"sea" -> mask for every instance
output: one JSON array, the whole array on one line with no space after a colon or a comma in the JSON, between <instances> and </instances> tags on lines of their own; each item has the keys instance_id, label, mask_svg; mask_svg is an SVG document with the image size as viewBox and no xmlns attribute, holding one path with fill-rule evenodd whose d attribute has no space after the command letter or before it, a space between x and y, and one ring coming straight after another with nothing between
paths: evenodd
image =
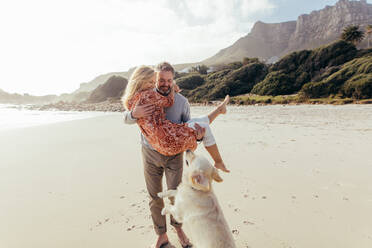
<instances>
[{"instance_id":1,"label":"sea","mask_svg":"<svg viewBox=\"0 0 372 248\"><path fill-rule=\"evenodd\" d=\"M27 105L0 104L0 131L5 130L35 126L68 121L88 118L105 115L110 113L101 112L89 111L84 112L72 111L63 111L51 110L45 111L33 110L29 110Z\"/></svg>"},{"instance_id":2,"label":"sea","mask_svg":"<svg viewBox=\"0 0 372 248\"><path fill-rule=\"evenodd\" d=\"M282 105L254 106L229 106L227 115L220 116L219 121L227 121L232 122L237 121L240 123L256 124L259 126L271 125L275 124L282 125L309 126L321 128L331 125L335 128L363 130L369 131L372 130L372 105L361 105L352 104L339 106L329 105L300 105L296 106ZM68 121L115 114L119 113L92 111L67 111L49 110L45 111L33 110L28 109L29 105L0 104L0 131L4 130L49 124ZM191 117L198 117L206 114L213 110L213 106L191 106Z\"/></svg>"}]
</instances>

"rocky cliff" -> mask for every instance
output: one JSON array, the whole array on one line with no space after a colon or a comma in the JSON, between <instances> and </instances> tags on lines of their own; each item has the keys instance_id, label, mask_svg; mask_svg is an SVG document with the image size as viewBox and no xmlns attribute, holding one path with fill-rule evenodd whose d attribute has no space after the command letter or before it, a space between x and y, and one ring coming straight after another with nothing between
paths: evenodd
<instances>
[{"instance_id":1,"label":"rocky cliff","mask_svg":"<svg viewBox=\"0 0 372 248\"><path fill-rule=\"evenodd\" d=\"M366 0L358 1L341 0L333 6L326 6L323 10L313 11L309 14L300 15L296 21L292 21L280 23L264 23L260 21L256 22L251 31L247 36L243 37L237 41L231 46L222 50L212 57L203 61L204 64L210 65L235 61L240 60L244 57L257 57L263 60L271 60L275 63L275 57L279 58L291 52L306 49L311 49L331 42L338 39L342 32L343 28L349 25L359 25L363 30L367 24L372 24L372 4L368 4ZM364 49L367 45L366 38L359 46Z\"/></svg>"}]
</instances>

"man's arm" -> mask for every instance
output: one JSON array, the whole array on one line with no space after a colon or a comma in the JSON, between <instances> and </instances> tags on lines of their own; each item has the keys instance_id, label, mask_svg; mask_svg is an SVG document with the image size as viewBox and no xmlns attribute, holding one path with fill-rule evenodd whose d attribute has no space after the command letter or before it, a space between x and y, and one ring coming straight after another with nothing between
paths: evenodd
<instances>
[{"instance_id":1,"label":"man's arm","mask_svg":"<svg viewBox=\"0 0 372 248\"><path fill-rule=\"evenodd\" d=\"M127 110L122 114L124 115L123 118L125 124L135 124L138 118L141 118L146 117L151 115L155 109L155 106L152 104L144 104L142 105L135 105L135 106L132 111Z\"/></svg>"},{"instance_id":2,"label":"man's arm","mask_svg":"<svg viewBox=\"0 0 372 248\"><path fill-rule=\"evenodd\" d=\"M123 112L123 120L125 124L135 124L137 120L138 119L133 118L132 115L132 111L127 110Z\"/></svg>"}]
</instances>

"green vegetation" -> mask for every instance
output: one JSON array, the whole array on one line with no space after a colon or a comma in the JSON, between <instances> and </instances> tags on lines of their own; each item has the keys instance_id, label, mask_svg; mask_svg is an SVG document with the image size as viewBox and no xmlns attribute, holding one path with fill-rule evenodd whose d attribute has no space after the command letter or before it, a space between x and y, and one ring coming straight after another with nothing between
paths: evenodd
<instances>
[{"instance_id":1,"label":"green vegetation","mask_svg":"<svg viewBox=\"0 0 372 248\"><path fill-rule=\"evenodd\" d=\"M234 63L223 67L222 69L204 76L198 76L193 74L178 78L176 81L179 85L184 95L194 102L199 102L207 100L213 100L222 98L227 94L234 96L250 92L254 85L263 79L267 73L267 67L264 63L258 62L252 62L243 66L242 63Z\"/></svg>"},{"instance_id":2,"label":"green vegetation","mask_svg":"<svg viewBox=\"0 0 372 248\"><path fill-rule=\"evenodd\" d=\"M349 62L344 64L341 69L318 82L312 82L305 84L301 91L306 96L311 98L320 97L326 97L332 94L340 94L345 97L352 97L356 99L363 99L372 97L372 55L354 59Z\"/></svg>"},{"instance_id":3,"label":"green vegetation","mask_svg":"<svg viewBox=\"0 0 372 248\"><path fill-rule=\"evenodd\" d=\"M247 94L249 95L244 95L238 96L231 98L231 103L248 105L257 104L281 104L298 103L303 102L303 99L297 95L293 95L273 96L263 96L251 94Z\"/></svg>"},{"instance_id":4,"label":"green vegetation","mask_svg":"<svg viewBox=\"0 0 372 248\"><path fill-rule=\"evenodd\" d=\"M341 39L345 40L345 41L353 43L355 45L356 45L361 42L364 38L364 34L365 35L363 31L359 30L359 26L357 25L349 25L343 29L343 31L341 35Z\"/></svg>"},{"instance_id":5,"label":"green vegetation","mask_svg":"<svg viewBox=\"0 0 372 248\"><path fill-rule=\"evenodd\" d=\"M230 102L234 104L245 105L252 105L259 104L257 105L278 104L304 104L302 103L309 104L326 104L341 105L351 103L358 103L371 104L372 100L357 100L350 98L342 98L339 96L332 96L324 98L315 98L311 99L307 98L300 94L287 95L273 96L263 96L251 94L247 94L249 95L244 95L233 97Z\"/></svg>"},{"instance_id":6,"label":"green vegetation","mask_svg":"<svg viewBox=\"0 0 372 248\"><path fill-rule=\"evenodd\" d=\"M292 94L298 92L304 84L309 82L312 78L320 76L321 72L328 68L342 64L354 58L356 54L356 47L350 43L343 41L337 41L327 46L323 46L313 50L305 50L297 52L294 52L286 56L276 63L270 68L270 73L267 78L258 84L253 88L252 93L262 95L277 95Z\"/></svg>"},{"instance_id":7,"label":"green vegetation","mask_svg":"<svg viewBox=\"0 0 372 248\"><path fill-rule=\"evenodd\" d=\"M197 72L204 75L208 73L209 68L207 66L203 65L199 65L192 67L190 71L191 72Z\"/></svg>"},{"instance_id":8,"label":"green vegetation","mask_svg":"<svg viewBox=\"0 0 372 248\"><path fill-rule=\"evenodd\" d=\"M366 33L368 44L368 48L370 48L370 37L372 33L372 24L370 24L366 26Z\"/></svg>"},{"instance_id":9,"label":"green vegetation","mask_svg":"<svg viewBox=\"0 0 372 248\"><path fill-rule=\"evenodd\" d=\"M176 80L179 87L183 89L190 90L191 90L198 87L204 83L205 82L204 77L199 74L189 74Z\"/></svg>"},{"instance_id":10,"label":"green vegetation","mask_svg":"<svg viewBox=\"0 0 372 248\"><path fill-rule=\"evenodd\" d=\"M261 62L256 58L245 58L241 61L228 64L211 67L212 72L203 75L196 69L189 73L178 74L176 81L182 90L182 94L186 96L191 102L203 102L221 99L227 94L238 97L232 98L237 103L249 104L260 103L288 103L295 102L343 104L357 100L372 98L372 49L365 49L357 50L353 43L343 40L339 40L328 45L311 50L304 50L291 53L284 57L275 64L267 65Z\"/></svg>"}]
</instances>

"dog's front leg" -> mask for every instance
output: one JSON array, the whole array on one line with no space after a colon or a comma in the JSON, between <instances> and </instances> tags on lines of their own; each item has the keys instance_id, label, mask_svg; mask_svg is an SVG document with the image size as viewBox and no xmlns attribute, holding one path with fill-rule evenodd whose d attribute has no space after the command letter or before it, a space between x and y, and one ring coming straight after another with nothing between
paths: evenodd
<instances>
[{"instance_id":1,"label":"dog's front leg","mask_svg":"<svg viewBox=\"0 0 372 248\"><path fill-rule=\"evenodd\" d=\"M175 197L177 193L177 190L168 190L166 191L157 193L159 194L157 195L161 198L171 197Z\"/></svg>"},{"instance_id":2,"label":"dog's front leg","mask_svg":"<svg viewBox=\"0 0 372 248\"><path fill-rule=\"evenodd\" d=\"M169 214L173 216L177 222L182 222L183 219L181 217L178 212L176 207L173 205L166 204L164 208L162 210L161 214L164 215Z\"/></svg>"},{"instance_id":3,"label":"dog's front leg","mask_svg":"<svg viewBox=\"0 0 372 248\"><path fill-rule=\"evenodd\" d=\"M171 214L173 214L171 213L175 211L172 209L174 207L171 205L166 204L162 210L161 213L162 215Z\"/></svg>"}]
</instances>

